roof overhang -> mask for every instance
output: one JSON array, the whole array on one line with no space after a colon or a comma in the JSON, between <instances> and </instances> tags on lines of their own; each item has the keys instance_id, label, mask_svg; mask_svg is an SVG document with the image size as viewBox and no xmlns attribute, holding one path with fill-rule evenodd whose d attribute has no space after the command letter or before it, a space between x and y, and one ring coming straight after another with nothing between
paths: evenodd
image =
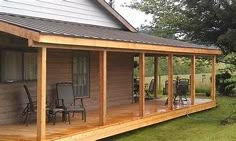
<instances>
[{"instance_id":1,"label":"roof overhang","mask_svg":"<svg viewBox=\"0 0 236 141\"><path fill-rule=\"evenodd\" d=\"M189 48L188 48L169 46L154 45L139 43L134 43L119 41L115 41L96 39L79 38L71 37L59 36L51 35L40 35L39 41L37 42L30 42L33 44L29 44L30 46L37 47L47 47L46 44L50 44L57 45L59 48L60 44L64 48L68 48L68 49L72 48L69 46L73 46L79 48L79 47L83 47L84 49L89 48L107 49L112 50L112 49L117 50L130 50L140 52L138 51L155 52L177 53L184 54L184 53L191 54L204 54L208 55L217 54L221 54L221 51L217 49L218 50L210 49Z\"/></svg>"},{"instance_id":2,"label":"roof overhang","mask_svg":"<svg viewBox=\"0 0 236 141\"><path fill-rule=\"evenodd\" d=\"M133 52L138 52L142 51L155 53L155 52L159 53L160 52L167 53L188 54L195 54L214 55L218 55L222 52L218 49L195 48L182 47L174 46L156 45L141 43L136 43L121 41L115 41L99 39L84 38L80 37L75 37L50 34L45 34L32 30L18 26L10 24L4 22L0 22L0 31L7 33L12 34L16 36L28 39L29 43L29 47L41 47L54 48L73 49L94 50L103 50L105 49L113 51L119 50Z\"/></svg>"}]
</instances>

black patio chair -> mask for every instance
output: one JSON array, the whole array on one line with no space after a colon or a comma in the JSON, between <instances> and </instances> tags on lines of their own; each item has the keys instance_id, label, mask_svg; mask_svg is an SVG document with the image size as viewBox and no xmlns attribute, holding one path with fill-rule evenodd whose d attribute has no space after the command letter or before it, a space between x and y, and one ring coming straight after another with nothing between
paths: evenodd
<instances>
[{"instance_id":1,"label":"black patio chair","mask_svg":"<svg viewBox=\"0 0 236 141\"><path fill-rule=\"evenodd\" d=\"M29 122L31 118L31 114L33 114L37 113L37 101L33 101L31 95L27 86L28 85L24 85L24 88L27 95L28 101L29 101L26 106L22 113L22 116L25 117L24 121L24 125L25 123L27 127L28 126L28 122ZM62 113L64 114L62 115L67 115L63 113L66 113L65 108L63 107L53 107L47 104L46 105L46 113L47 121L49 121L53 120L54 126L55 124L55 122L57 113ZM65 116L61 116L63 117L63 120L65 120ZM70 121L68 117L69 123Z\"/></svg>"},{"instance_id":2,"label":"black patio chair","mask_svg":"<svg viewBox=\"0 0 236 141\"><path fill-rule=\"evenodd\" d=\"M145 85L145 100L150 100L154 99L153 92L154 94L154 79L152 79L149 84ZM133 98L132 103L134 102L137 103L139 98L139 81L136 77L134 80L134 85L132 100ZM148 87L146 90L147 85Z\"/></svg>"},{"instance_id":3,"label":"black patio chair","mask_svg":"<svg viewBox=\"0 0 236 141\"><path fill-rule=\"evenodd\" d=\"M81 113L82 115L82 121L83 119L86 123L86 109L84 108L83 99L84 98L76 98L75 100L74 93L73 84L69 82L61 82L63 83L58 83L56 84L57 96L58 101L61 101L62 105L65 107L67 112L69 113L73 113L74 116L74 113ZM82 104L77 104L75 103L77 99L80 99L80 103Z\"/></svg>"},{"instance_id":4,"label":"black patio chair","mask_svg":"<svg viewBox=\"0 0 236 141\"><path fill-rule=\"evenodd\" d=\"M176 90L176 94L174 98L174 102L175 102L177 97L179 97L179 103L180 101L183 105L183 97L185 102L186 100L187 102L187 94L189 91L189 79L186 79L182 78L184 79L180 79L177 81Z\"/></svg>"},{"instance_id":5,"label":"black patio chair","mask_svg":"<svg viewBox=\"0 0 236 141\"><path fill-rule=\"evenodd\" d=\"M31 117L31 114L36 113L37 107L36 108L37 102L35 101L33 101L27 86L25 85L24 84L24 88L27 95L28 101L28 102L22 113L22 116L25 117L24 121L24 125L25 123L27 127L28 125L28 123Z\"/></svg>"},{"instance_id":6,"label":"black patio chair","mask_svg":"<svg viewBox=\"0 0 236 141\"><path fill-rule=\"evenodd\" d=\"M145 94L145 99L149 100L154 99L154 95L153 97L154 91L154 81L155 83L154 79L152 79L149 84L148 89L145 90L146 96Z\"/></svg>"}]
</instances>

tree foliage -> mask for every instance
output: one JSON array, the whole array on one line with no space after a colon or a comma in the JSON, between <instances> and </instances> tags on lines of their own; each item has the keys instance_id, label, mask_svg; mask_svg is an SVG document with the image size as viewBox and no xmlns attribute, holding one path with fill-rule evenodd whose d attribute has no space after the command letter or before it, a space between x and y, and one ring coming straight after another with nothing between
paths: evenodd
<instances>
[{"instance_id":1,"label":"tree foliage","mask_svg":"<svg viewBox=\"0 0 236 141\"><path fill-rule=\"evenodd\" d=\"M153 14L153 20L150 26L142 26L141 29L146 30L152 31L152 34L168 38L176 38L197 43L209 45L217 45L226 53L232 52L236 52L236 0L133 0L129 6L130 7L144 12L147 14Z\"/></svg>"}]
</instances>

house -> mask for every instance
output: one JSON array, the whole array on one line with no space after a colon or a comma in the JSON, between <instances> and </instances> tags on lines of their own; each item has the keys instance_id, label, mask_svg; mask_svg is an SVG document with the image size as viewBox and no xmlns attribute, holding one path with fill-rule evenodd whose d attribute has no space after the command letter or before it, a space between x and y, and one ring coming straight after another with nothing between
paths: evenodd
<instances>
[{"instance_id":1,"label":"house","mask_svg":"<svg viewBox=\"0 0 236 141\"><path fill-rule=\"evenodd\" d=\"M0 74L0 120L1 128L0 139L9 140L96 140L143 127L176 118L184 115L212 108L216 106L215 95L215 71L216 55L221 54L220 49L197 45L179 41L155 37L139 33L120 15L103 0L26 0L22 1L14 0L0 0ZM158 57L164 55L168 57L168 82L173 81L173 56L184 55L191 58L191 93L190 104L181 106L177 108L173 105L173 87L170 82L168 85L168 105L165 105L163 100L151 101L145 101L144 79L145 73L145 56L155 56L156 73L158 69ZM58 121L56 125L46 124L45 111L46 99L55 99L55 86L56 82L72 81L77 84L75 87L76 91L75 96L84 98L88 116L87 123L82 122L79 117L72 118L72 122L70 125ZM195 98L195 64L197 56L209 56L212 60L212 70L211 99L206 101ZM37 123L33 122L27 127L22 124L22 120L21 113L27 102L27 98L22 85L26 83L30 90L36 93L32 96L37 102ZM131 103L133 92L133 72L134 56L139 56L139 67L140 71L139 76L139 103ZM155 77L157 81L157 75Z\"/></svg>"}]
</instances>

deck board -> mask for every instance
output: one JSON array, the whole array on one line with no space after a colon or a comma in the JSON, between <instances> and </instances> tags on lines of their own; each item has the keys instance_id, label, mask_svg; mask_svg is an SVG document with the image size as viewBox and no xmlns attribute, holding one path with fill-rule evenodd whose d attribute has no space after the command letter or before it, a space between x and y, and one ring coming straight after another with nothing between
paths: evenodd
<instances>
[{"instance_id":1,"label":"deck board","mask_svg":"<svg viewBox=\"0 0 236 141\"><path fill-rule=\"evenodd\" d=\"M81 115L77 114L71 118L71 124L66 123L61 121L59 116L57 120L56 125L52 125L52 123L47 123L46 138L48 140L72 140L81 139L92 140L116 134L120 133L134 129L142 127L163 121L175 118L183 115L188 108L190 113L214 107L215 104L209 99L197 99L195 105L193 106L190 105L190 101L185 105L176 104L173 111L168 111L168 107L164 104L166 100L162 99L156 99L154 100L146 101L145 112L145 117L143 118L138 117L139 113L139 104L137 103L131 104L133 103L117 106L109 107L107 110L107 121L105 126L99 126L99 111L97 110L87 111L87 122L83 122L81 119ZM14 140L22 140L32 141L36 139L36 125L34 121L27 126L20 124L2 125L0 128L0 141L3 140L13 141ZM86 138L83 136L87 136Z\"/></svg>"}]
</instances>

